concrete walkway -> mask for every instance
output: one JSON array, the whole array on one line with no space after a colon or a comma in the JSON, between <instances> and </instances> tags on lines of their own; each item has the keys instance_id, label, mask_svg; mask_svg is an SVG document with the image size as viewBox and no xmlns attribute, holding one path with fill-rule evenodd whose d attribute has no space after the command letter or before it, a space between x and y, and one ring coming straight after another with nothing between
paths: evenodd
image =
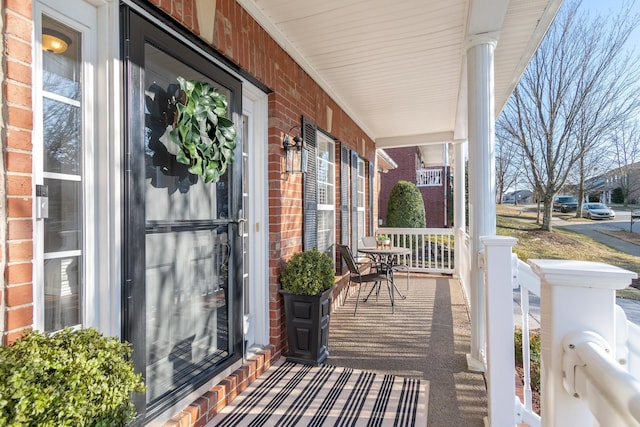
<instances>
[{"instance_id":1,"label":"concrete walkway","mask_svg":"<svg viewBox=\"0 0 640 427\"><path fill-rule=\"evenodd\" d=\"M614 237L601 232L600 230L607 231L620 231L621 227L608 223L600 222L596 225L589 223L575 223L560 220L554 221L553 226L556 227L571 230L589 237L612 248L628 254L640 257L640 246Z\"/></svg>"},{"instance_id":2,"label":"concrete walkway","mask_svg":"<svg viewBox=\"0 0 640 427\"><path fill-rule=\"evenodd\" d=\"M484 374L467 370L466 356L470 351L470 324L468 312L459 281L451 278L414 274L411 278L409 290L405 291L404 277L398 283L400 290L408 297L404 300L396 298L395 314L391 309L389 296L384 285L377 302L374 297L365 303L361 301L354 317L355 295L349 296L345 304L332 312L329 339L330 356L327 363L332 365L401 376L419 378L429 382L428 427L479 427L484 426L483 419L487 414L486 388Z\"/></svg>"}]
</instances>

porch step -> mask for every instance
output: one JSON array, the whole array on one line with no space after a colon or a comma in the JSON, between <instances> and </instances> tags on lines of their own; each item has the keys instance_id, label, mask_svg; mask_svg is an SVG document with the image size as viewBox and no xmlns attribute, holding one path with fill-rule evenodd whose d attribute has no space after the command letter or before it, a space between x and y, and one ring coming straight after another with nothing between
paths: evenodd
<instances>
[{"instance_id":1,"label":"porch step","mask_svg":"<svg viewBox=\"0 0 640 427\"><path fill-rule=\"evenodd\" d=\"M275 346L268 345L222 381L193 402L186 408L166 422L162 427L186 427L203 426L213 418L222 408L226 406L268 369L281 355L275 352Z\"/></svg>"}]
</instances>

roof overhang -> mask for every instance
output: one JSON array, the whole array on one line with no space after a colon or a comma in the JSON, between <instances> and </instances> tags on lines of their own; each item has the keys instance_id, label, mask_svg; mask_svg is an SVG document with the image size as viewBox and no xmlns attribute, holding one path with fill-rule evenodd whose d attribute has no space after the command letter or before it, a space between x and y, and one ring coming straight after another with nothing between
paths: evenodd
<instances>
[{"instance_id":1,"label":"roof overhang","mask_svg":"<svg viewBox=\"0 0 640 427\"><path fill-rule=\"evenodd\" d=\"M237 0L292 57L376 143L377 147L395 147L447 142L467 138L466 51L469 41L478 35L491 34L498 38L494 56L495 115L501 111L561 5L562 0L389 0L281 0L277 1Z\"/></svg>"}]
</instances>

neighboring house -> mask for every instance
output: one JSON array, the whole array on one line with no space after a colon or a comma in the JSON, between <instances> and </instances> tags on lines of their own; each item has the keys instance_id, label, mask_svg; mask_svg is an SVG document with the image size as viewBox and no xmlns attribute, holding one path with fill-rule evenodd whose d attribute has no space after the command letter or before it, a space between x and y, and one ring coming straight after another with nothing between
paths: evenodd
<instances>
[{"instance_id":1,"label":"neighboring house","mask_svg":"<svg viewBox=\"0 0 640 427\"><path fill-rule=\"evenodd\" d=\"M316 246L336 259L336 296L346 292L347 278L335 253L335 242L356 245L359 237L373 233L377 227L379 172L394 167L376 149L446 142L453 144L453 164L463 165L468 139L472 211L470 218L471 252L479 251L479 237L496 233L480 219L493 213L495 189L481 177L491 177L492 125L561 3L543 0L532 5L500 0L447 2L414 0L399 5L386 2L288 0L283 2L243 0L6 0L2 2L2 162L0 166L1 263L0 326L3 346L16 340L28 327L52 332L64 327L92 327L132 343L135 368L144 374L148 390L145 396L136 396L137 424L202 425L227 394L234 395L267 366L287 353L287 343L279 281L280 266L296 252ZM227 97L229 114L238 134L235 161L218 183L208 185L186 171L171 140L178 76L211 83ZM437 163L442 185L429 186L430 225L447 226L443 207L449 172L445 163ZM465 288L475 313L480 276L476 257L471 257ZM455 181L456 223L464 225L464 173ZM285 153L282 142L302 138L305 151ZM471 358L481 356L478 341L474 339ZM306 165L306 173L288 170L291 164ZM417 165L411 161L410 176L415 181ZM480 324L473 320L475 338Z\"/></svg>"},{"instance_id":2,"label":"neighboring house","mask_svg":"<svg viewBox=\"0 0 640 427\"><path fill-rule=\"evenodd\" d=\"M386 225L387 207L391 191L397 182L401 180L416 184L422 195L425 208L426 227L433 228L452 227L452 219L449 213L452 209L452 204L450 168L447 162L447 144L440 144L431 146L394 148L388 148L384 151L397 163L398 167L381 176L381 183L379 199L379 213L378 224L382 226Z\"/></svg>"},{"instance_id":3,"label":"neighboring house","mask_svg":"<svg viewBox=\"0 0 640 427\"><path fill-rule=\"evenodd\" d=\"M596 177L586 180L585 185L585 191L590 200L594 200L610 205L612 192L617 188L621 188L628 204L640 204L640 161L620 168L616 168Z\"/></svg>"},{"instance_id":4,"label":"neighboring house","mask_svg":"<svg viewBox=\"0 0 640 427\"><path fill-rule=\"evenodd\" d=\"M534 203L533 197L533 193L529 190L518 190L504 194L502 202L504 203L523 204L529 204Z\"/></svg>"}]
</instances>

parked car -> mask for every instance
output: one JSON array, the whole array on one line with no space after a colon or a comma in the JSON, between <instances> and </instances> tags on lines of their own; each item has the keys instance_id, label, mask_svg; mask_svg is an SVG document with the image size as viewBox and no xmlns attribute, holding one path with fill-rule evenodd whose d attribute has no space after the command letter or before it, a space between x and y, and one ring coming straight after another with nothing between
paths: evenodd
<instances>
[{"instance_id":1,"label":"parked car","mask_svg":"<svg viewBox=\"0 0 640 427\"><path fill-rule=\"evenodd\" d=\"M591 219L611 219L615 218L615 212L609 207L602 203L585 203L583 209L582 216Z\"/></svg>"},{"instance_id":2,"label":"parked car","mask_svg":"<svg viewBox=\"0 0 640 427\"><path fill-rule=\"evenodd\" d=\"M558 196L554 199L553 206L553 211L559 211L564 213L577 210L578 201L576 197L570 196Z\"/></svg>"}]
</instances>

